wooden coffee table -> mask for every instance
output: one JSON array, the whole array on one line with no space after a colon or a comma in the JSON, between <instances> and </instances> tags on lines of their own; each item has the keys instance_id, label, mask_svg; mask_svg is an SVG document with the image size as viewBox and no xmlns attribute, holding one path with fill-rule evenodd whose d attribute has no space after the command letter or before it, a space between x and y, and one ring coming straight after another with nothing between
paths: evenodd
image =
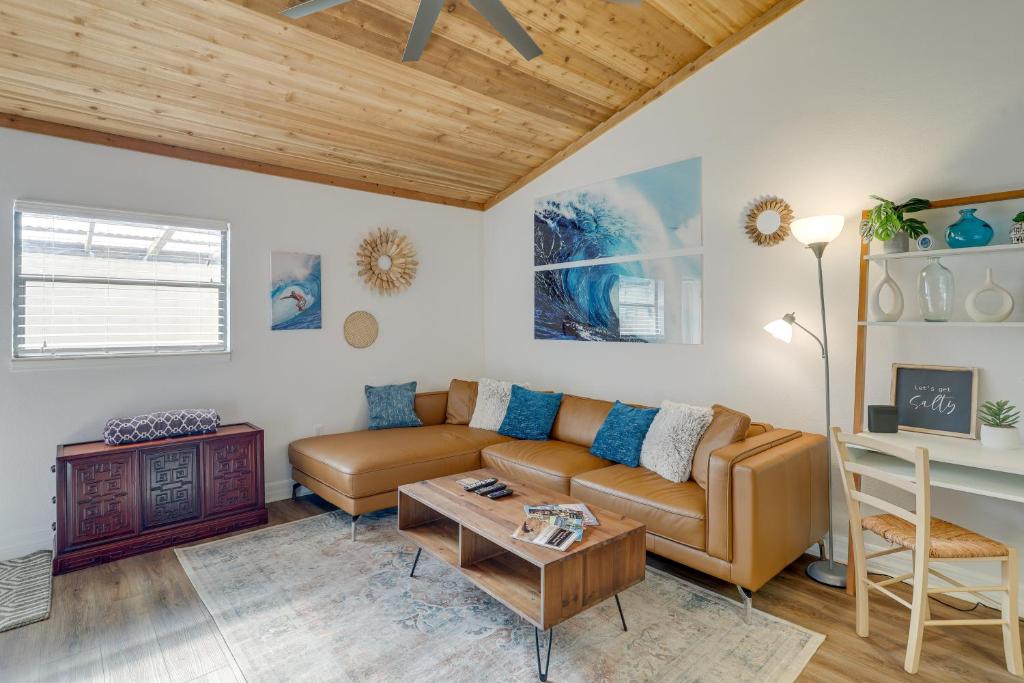
<instances>
[{"instance_id":1,"label":"wooden coffee table","mask_svg":"<svg viewBox=\"0 0 1024 683\"><path fill-rule=\"evenodd\" d=\"M422 549L457 569L477 586L534 625L539 680L546 681L554 626L609 598L615 597L624 630L626 625L618 593L645 579L645 525L587 503L600 525L586 528L583 539L564 553L512 538L512 534L525 518L523 506L580 502L568 496L519 482L485 469L400 486L398 493L398 531L419 546L410 574L413 577ZM494 477L514 488L515 494L495 501L463 490L455 481L465 478L481 479ZM549 631L545 667L541 668L540 631Z\"/></svg>"}]
</instances>

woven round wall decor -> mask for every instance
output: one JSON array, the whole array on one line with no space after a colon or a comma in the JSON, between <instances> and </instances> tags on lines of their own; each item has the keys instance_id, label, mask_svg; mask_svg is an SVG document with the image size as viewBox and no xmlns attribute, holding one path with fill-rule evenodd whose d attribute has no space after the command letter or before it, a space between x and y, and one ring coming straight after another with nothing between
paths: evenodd
<instances>
[{"instance_id":1,"label":"woven round wall decor","mask_svg":"<svg viewBox=\"0 0 1024 683\"><path fill-rule=\"evenodd\" d=\"M365 348L370 346L377 340L379 329L378 322L374 316L366 311L356 311L349 315L344 322L344 337L348 344L355 348Z\"/></svg>"},{"instance_id":2,"label":"woven round wall decor","mask_svg":"<svg viewBox=\"0 0 1024 683\"><path fill-rule=\"evenodd\" d=\"M757 245L767 247L775 246L785 240L790 234L790 226L794 217L793 210L785 200L773 196L769 196L756 201L746 215L745 230L749 238Z\"/></svg>"},{"instance_id":3,"label":"woven round wall decor","mask_svg":"<svg viewBox=\"0 0 1024 683\"><path fill-rule=\"evenodd\" d=\"M390 295L398 293L410 286L415 278L418 266L415 249L407 237L392 229L379 228L360 243L357 255L358 274L368 286L380 293Z\"/></svg>"}]
</instances>

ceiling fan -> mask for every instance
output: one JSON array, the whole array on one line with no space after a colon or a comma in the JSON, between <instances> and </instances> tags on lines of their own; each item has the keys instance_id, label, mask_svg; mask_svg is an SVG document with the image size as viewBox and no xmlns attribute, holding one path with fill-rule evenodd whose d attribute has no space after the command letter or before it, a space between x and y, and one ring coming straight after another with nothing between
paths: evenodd
<instances>
[{"instance_id":1,"label":"ceiling fan","mask_svg":"<svg viewBox=\"0 0 1024 683\"><path fill-rule=\"evenodd\" d=\"M525 59L532 60L543 52L500 0L469 0L476 10L490 23L494 26ZM419 5L402 58L402 62L417 61L423 53L441 9L448 0L421 0ZM347 2L350 0L307 0L281 12L287 17L297 19ZM610 0L622 4L639 5L643 0Z\"/></svg>"}]
</instances>

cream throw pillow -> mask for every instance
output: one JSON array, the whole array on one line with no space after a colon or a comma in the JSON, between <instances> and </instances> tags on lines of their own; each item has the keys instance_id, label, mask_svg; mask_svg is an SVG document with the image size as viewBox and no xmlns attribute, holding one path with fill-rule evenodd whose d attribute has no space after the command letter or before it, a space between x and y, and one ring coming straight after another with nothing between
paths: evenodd
<instances>
[{"instance_id":1,"label":"cream throw pillow","mask_svg":"<svg viewBox=\"0 0 1024 683\"><path fill-rule=\"evenodd\" d=\"M511 396L512 382L481 378L478 383L477 397L474 411L468 427L493 431L497 431L501 425L506 413ZM519 385L526 387L525 383Z\"/></svg>"},{"instance_id":2,"label":"cream throw pillow","mask_svg":"<svg viewBox=\"0 0 1024 683\"><path fill-rule=\"evenodd\" d=\"M695 450L703 435L712 421L713 413L711 407L697 407L664 400L648 431L641 449L640 465L673 482L678 483L689 480Z\"/></svg>"}]
</instances>

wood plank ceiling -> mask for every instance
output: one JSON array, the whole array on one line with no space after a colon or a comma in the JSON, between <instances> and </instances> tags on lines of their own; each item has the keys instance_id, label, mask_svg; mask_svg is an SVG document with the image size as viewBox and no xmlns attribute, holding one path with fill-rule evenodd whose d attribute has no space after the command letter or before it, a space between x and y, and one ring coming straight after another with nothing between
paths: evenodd
<instances>
[{"instance_id":1,"label":"wood plank ceiling","mask_svg":"<svg viewBox=\"0 0 1024 683\"><path fill-rule=\"evenodd\" d=\"M377 192L475 208L490 206L800 1L796 0L647 0L638 7L597 0L504 0L545 53L527 62L464 0L449 0L420 62L403 64L400 60L418 0L355 0L296 22L279 16L294 0L3 0L0 11L0 125L31 130Z\"/></svg>"}]
</instances>

